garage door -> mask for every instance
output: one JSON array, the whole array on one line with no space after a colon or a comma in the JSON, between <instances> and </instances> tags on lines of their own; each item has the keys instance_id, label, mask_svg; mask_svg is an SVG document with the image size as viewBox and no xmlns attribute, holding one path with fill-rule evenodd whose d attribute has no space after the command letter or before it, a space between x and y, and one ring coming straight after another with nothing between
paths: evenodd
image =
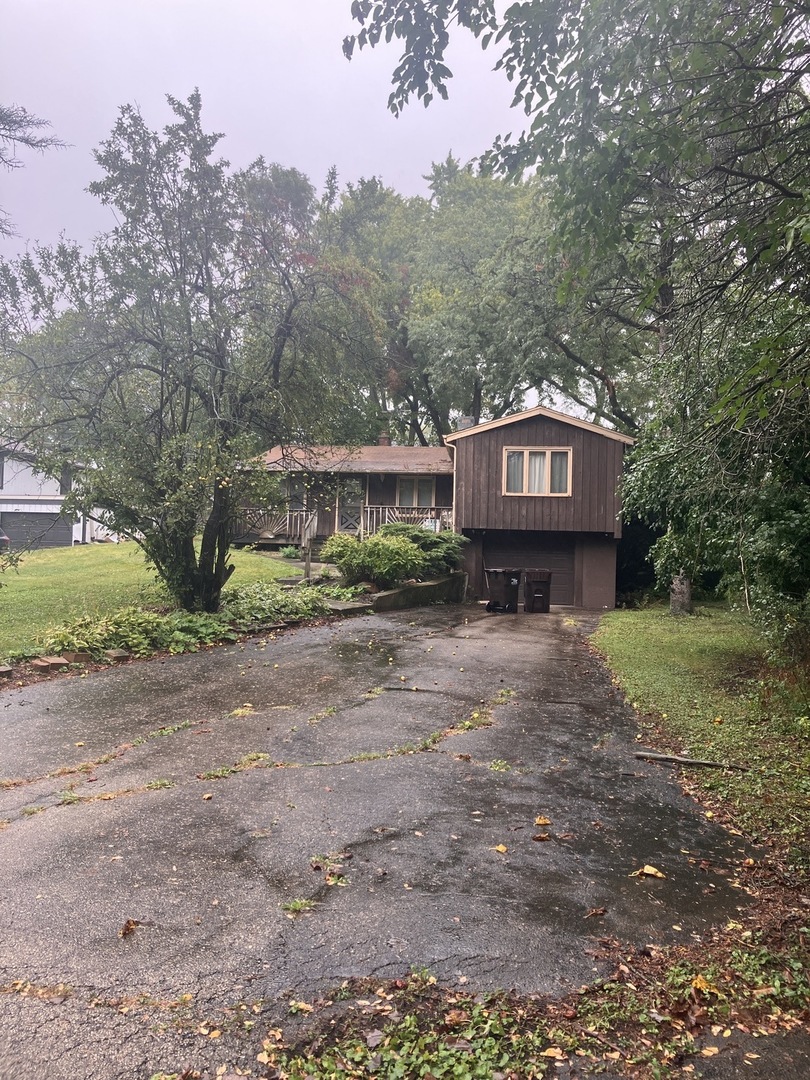
<instances>
[{"instance_id":1,"label":"garage door","mask_svg":"<svg viewBox=\"0 0 810 1080\"><path fill-rule=\"evenodd\" d=\"M551 571L551 604L574 605L574 564L575 542L573 537L532 532L505 532L488 532L484 540L483 551L485 567L545 569Z\"/></svg>"},{"instance_id":2,"label":"garage door","mask_svg":"<svg viewBox=\"0 0 810 1080\"><path fill-rule=\"evenodd\" d=\"M9 537L12 546L29 548L67 546L72 544L72 523L61 515L50 513L16 512L2 512L0 516L0 526Z\"/></svg>"}]
</instances>

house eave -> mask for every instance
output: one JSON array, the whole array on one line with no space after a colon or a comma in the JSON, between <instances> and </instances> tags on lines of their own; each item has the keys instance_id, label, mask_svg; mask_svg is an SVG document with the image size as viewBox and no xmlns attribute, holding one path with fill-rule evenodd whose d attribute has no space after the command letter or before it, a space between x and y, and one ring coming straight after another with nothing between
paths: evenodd
<instances>
[{"instance_id":1,"label":"house eave","mask_svg":"<svg viewBox=\"0 0 810 1080\"><path fill-rule=\"evenodd\" d=\"M576 427L628 445L633 445L636 441L631 437L617 431L603 427L567 414L560 413L542 406L537 407L448 434L444 438L444 442L451 445L461 439L536 417L540 417Z\"/></svg>"}]
</instances>

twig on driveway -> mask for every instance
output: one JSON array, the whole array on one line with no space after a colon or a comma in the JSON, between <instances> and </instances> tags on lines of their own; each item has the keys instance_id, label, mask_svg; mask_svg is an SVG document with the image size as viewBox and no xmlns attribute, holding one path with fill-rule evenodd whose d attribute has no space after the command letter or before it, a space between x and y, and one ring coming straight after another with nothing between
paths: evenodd
<instances>
[{"instance_id":1,"label":"twig on driveway","mask_svg":"<svg viewBox=\"0 0 810 1080\"><path fill-rule=\"evenodd\" d=\"M728 769L740 771L749 771L748 767L737 764L695 759L677 755L671 755L648 751L637 751L634 756L638 759L674 763L686 766Z\"/></svg>"}]
</instances>

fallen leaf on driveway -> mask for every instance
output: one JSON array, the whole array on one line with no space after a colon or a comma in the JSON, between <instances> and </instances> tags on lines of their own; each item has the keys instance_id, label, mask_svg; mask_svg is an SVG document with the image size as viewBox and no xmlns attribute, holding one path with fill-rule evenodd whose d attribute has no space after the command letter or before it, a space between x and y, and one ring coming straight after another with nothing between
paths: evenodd
<instances>
[{"instance_id":1,"label":"fallen leaf on driveway","mask_svg":"<svg viewBox=\"0 0 810 1080\"><path fill-rule=\"evenodd\" d=\"M566 1054L558 1047L550 1047L541 1052L540 1056L545 1057L552 1058L556 1060L563 1060L566 1058Z\"/></svg>"},{"instance_id":2,"label":"fallen leaf on driveway","mask_svg":"<svg viewBox=\"0 0 810 1080\"><path fill-rule=\"evenodd\" d=\"M140 926L142 924L137 920L127 919L119 931L119 937L123 938L133 933L136 927Z\"/></svg>"},{"instance_id":3,"label":"fallen leaf on driveway","mask_svg":"<svg viewBox=\"0 0 810 1080\"><path fill-rule=\"evenodd\" d=\"M606 908L604 907L590 909L584 917L585 919L593 917L605 916L606 912Z\"/></svg>"},{"instance_id":4,"label":"fallen leaf on driveway","mask_svg":"<svg viewBox=\"0 0 810 1080\"><path fill-rule=\"evenodd\" d=\"M665 879L667 876L655 867L649 864L645 864L643 867L635 871L628 876L633 877L637 877L648 876L661 879Z\"/></svg>"},{"instance_id":5,"label":"fallen leaf on driveway","mask_svg":"<svg viewBox=\"0 0 810 1080\"><path fill-rule=\"evenodd\" d=\"M502 844L498 844L490 849L501 854L504 854L508 852L507 846Z\"/></svg>"},{"instance_id":6,"label":"fallen leaf on driveway","mask_svg":"<svg viewBox=\"0 0 810 1080\"><path fill-rule=\"evenodd\" d=\"M722 997L723 995L716 986L708 981L702 974L698 974L693 979L691 984L694 989L707 994L713 994L718 997Z\"/></svg>"},{"instance_id":7,"label":"fallen leaf on driveway","mask_svg":"<svg viewBox=\"0 0 810 1080\"><path fill-rule=\"evenodd\" d=\"M551 838L549 833L538 833L533 836L532 840L539 842L550 841Z\"/></svg>"},{"instance_id":8,"label":"fallen leaf on driveway","mask_svg":"<svg viewBox=\"0 0 810 1080\"><path fill-rule=\"evenodd\" d=\"M710 1046L702 1049L700 1054L705 1057L711 1057L717 1055L719 1052L719 1048Z\"/></svg>"},{"instance_id":9,"label":"fallen leaf on driveway","mask_svg":"<svg viewBox=\"0 0 810 1080\"><path fill-rule=\"evenodd\" d=\"M534 824L537 826L548 826L552 824L551 820L543 816L539 816L535 818Z\"/></svg>"},{"instance_id":10,"label":"fallen leaf on driveway","mask_svg":"<svg viewBox=\"0 0 810 1080\"><path fill-rule=\"evenodd\" d=\"M212 793L207 793L202 796L202 800L205 801L210 801L213 797Z\"/></svg>"}]
</instances>

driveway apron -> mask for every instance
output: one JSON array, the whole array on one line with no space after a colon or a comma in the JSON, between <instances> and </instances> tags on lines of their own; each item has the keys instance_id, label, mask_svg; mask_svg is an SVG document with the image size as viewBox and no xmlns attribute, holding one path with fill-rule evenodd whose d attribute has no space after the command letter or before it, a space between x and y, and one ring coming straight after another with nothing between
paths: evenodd
<instances>
[{"instance_id":1,"label":"driveway apron","mask_svg":"<svg viewBox=\"0 0 810 1080\"><path fill-rule=\"evenodd\" d=\"M259 1035L213 1043L179 1016L218 1017L244 1006L264 1023L281 1000L308 998L353 976L398 977L426 967L443 983L546 994L564 993L602 974L599 938L644 945L683 940L734 914L747 899L733 877L743 844L707 820L666 769L636 761L634 718L581 636L596 620L585 613L489 616L476 608L447 606L302 628L188 656L141 662L1 693L0 711L0 1001L0 1078L82 1077L108 1080L176 1070L181 1059L201 1068L255 1064ZM647 864L665 876L631 876Z\"/></svg>"}]
</instances>

